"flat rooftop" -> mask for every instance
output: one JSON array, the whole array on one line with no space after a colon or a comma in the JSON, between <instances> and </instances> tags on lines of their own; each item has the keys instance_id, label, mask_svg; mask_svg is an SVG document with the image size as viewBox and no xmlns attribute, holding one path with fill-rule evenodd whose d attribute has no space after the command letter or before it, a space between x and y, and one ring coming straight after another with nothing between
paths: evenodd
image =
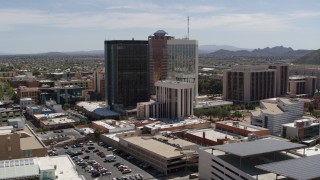
<instances>
[{"instance_id":1,"label":"flat rooftop","mask_svg":"<svg viewBox=\"0 0 320 180\"><path fill-rule=\"evenodd\" d=\"M163 157L164 158L169 159L178 157L182 157L184 155L180 153L182 152L176 150L177 148L173 146L167 144L154 139L152 137L146 136L133 136L135 137L130 137L122 139L124 140L139 147L158 155Z\"/></svg>"},{"instance_id":2,"label":"flat rooftop","mask_svg":"<svg viewBox=\"0 0 320 180\"><path fill-rule=\"evenodd\" d=\"M311 179L320 178L320 173L319 169L320 165L320 155L312 155L314 156L310 156L296 159L292 159L278 162L260 165L256 166L256 168L266 171L271 172L276 174L294 179Z\"/></svg>"},{"instance_id":3,"label":"flat rooftop","mask_svg":"<svg viewBox=\"0 0 320 180\"><path fill-rule=\"evenodd\" d=\"M215 130L211 128L212 129L205 129L189 131L186 133L191 134L195 136L202 137L203 137L203 133L205 133L206 140L207 139L214 141L217 141L219 139L223 139L227 138L233 140L235 139L234 136L229 135L221 132L215 131Z\"/></svg>"},{"instance_id":4,"label":"flat rooftop","mask_svg":"<svg viewBox=\"0 0 320 180\"><path fill-rule=\"evenodd\" d=\"M67 155L61 155L63 156L45 157L38 158L38 162L39 164L40 170L45 169L54 169L55 164L56 166L56 170L55 170L57 178L55 179L60 180L64 180L69 179L76 180L80 180L82 179L78 174L76 170L75 164L72 161Z\"/></svg>"},{"instance_id":5,"label":"flat rooftop","mask_svg":"<svg viewBox=\"0 0 320 180\"><path fill-rule=\"evenodd\" d=\"M236 121L218 121L220 122L216 122L216 124L221 124L229 126L236 127L240 129L246 129L246 130L254 132L255 131L268 130L268 129L256 126L255 126L248 124ZM234 126L233 122L237 122L237 126Z\"/></svg>"},{"instance_id":6,"label":"flat rooftop","mask_svg":"<svg viewBox=\"0 0 320 180\"><path fill-rule=\"evenodd\" d=\"M221 145L210 147L213 149L221 151L235 155L241 157L247 157L262 154L276 152L291 150L296 149L305 148L306 146L307 145L298 144L272 138L265 138L267 139L262 139L258 140L245 142L230 144Z\"/></svg>"},{"instance_id":7,"label":"flat rooftop","mask_svg":"<svg viewBox=\"0 0 320 180\"><path fill-rule=\"evenodd\" d=\"M45 125L53 125L64 124L77 122L75 120L71 119L66 116L64 117L53 118L46 120L42 120L41 122Z\"/></svg>"},{"instance_id":8,"label":"flat rooftop","mask_svg":"<svg viewBox=\"0 0 320 180\"><path fill-rule=\"evenodd\" d=\"M216 100L200 100L202 99L198 100L197 104L195 104L195 107L196 109L205 108L215 107L229 105L233 105L233 102L232 101Z\"/></svg>"},{"instance_id":9,"label":"flat rooftop","mask_svg":"<svg viewBox=\"0 0 320 180\"><path fill-rule=\"evenodd\" d=\"M83 101L78 103L77 102L77 106L83 107L85 109L90 112L92 112L102 116L115 116L119 115L119 114L115 112L108 109L106 103L104 101L92 102Z\"/></svg>"},{"instance_id":10,"label":"flat rooftop","mask_svg":"<svg viewBox=\"0 0 320 180\"><path fill-rule=\"evenodd\" d=\"M183 148L184 147L197 146L196 144L179 138L172 138L166 137L162 135L157 135L153 137L160 138L164 138L168 140L168 143L176 144L180 144L178 145Z\"/></svg>"},{"instance_id":11,"label":"flat rooftop","mask_svg":"<svg viewBox=\"0 0 320 180\"><path fill-rule=\"evenodd\" d=\"M23 131L18 131L18 133L23 133L28 136L24 137L21 137L20 140L20 146L21 150L29 150L36 149L45 148L45 147L35 136L30 130L26 125Z\"/></svg>"},{"instance_id":12,"label":"flat rooftop","mask_svg":"<svg viewBox=\"0 0 320 180\"><path fill-rule=\"evenodd\" d=\"M17 178L22 179L29 177L39 177L39 166L36 161L32 158L25 158L25 159L5 160L0 161L0 179L13 179Z\"/></svg>"},{"instance_id":13,"label":"flat rooftop","mask_svg":"<svg viewBox=\"0 0 320 180\"><path fill-rule=\"evenodd\" d=\"M173 127L177 127L187 125L199 124L203 123L207 123L210 122L205 120L199 119L186 119L182 121L167 120L157 121L153 123L145 125L145 126L150 128L153 129L163 129Z\"/></svg>"}]
</instances>

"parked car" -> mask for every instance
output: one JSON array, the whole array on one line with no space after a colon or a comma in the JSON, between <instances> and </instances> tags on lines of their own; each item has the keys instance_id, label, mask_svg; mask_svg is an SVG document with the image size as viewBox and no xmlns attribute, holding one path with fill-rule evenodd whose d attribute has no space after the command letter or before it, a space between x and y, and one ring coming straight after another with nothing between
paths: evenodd
<instances>
[{"instance_id":1,"label":"parked car","mask_svg":"<svg viewBox=\"0 0 320 180\"><path fill-rule=\"evenodd\" d=\"M122 175L123 174L131 173L133 171L130 169L125 169L122 171Z\"/></svg>"},{"instance_id":2,"label":"parked car","mask_svg":"<svg viewBox=\"0 0 320 180\"><path fill-rule=\"evenodd\" d=\"M189 180L190 179L198 178L198 174L190 174L189 176Z\"/></svg>"},{"instance_id":3,"label":"parked car","mask_svg":"<svg viewBox=\"0 0 320 180\"><path fill-rule=\"evenodd\" d=\"M100 149L96 149L92 151L95 153L100 151L98 150Z\"/></svg>"},{"instance_id":4,"label":"parked car","mask_svg":"<svg viewBox=\"0 0 320 180\"><path fill-rule=\"evenodd\" d=\"M66 145L65 144L64 149L68 149L68 146Z\"/></svg>"},{"instance_id":5,"label":"parked car","mask_svg":"<svg viewBox=\"0 0 320 180\"><path fill-rule=\"evenodd\" d=\"M91 157L89 156L84 156L83 159L89 159Z\"/></svg>"},{"instance_id":6,"label":"parked car","mask_svg":"<svg viewBox=\"0 0 320 180\"><path fill-rule=\"evenodd\" d=\"M89 145L88 150L92 150L96 148L94 146L90 146Z\"/></svg>"},{"instance_id":7,"label":"parked car","mask_svg":"<svg viewBox=\"0 0 320 180\"><path fill-rule=\"evenodd\" d=\"M88 149L84 151L87 153L89 153L92 152Z\"/></svg>"},{"instance_id":8,"label":"parked car","mask_svg":"<svg viewBox=\"0 0 320 180\"><path fill-rule=\"evenodd\" d=\"M99 172L96 172L92 173L91 177L100 177L101 174Z\"/></svg>"}]
</instances>

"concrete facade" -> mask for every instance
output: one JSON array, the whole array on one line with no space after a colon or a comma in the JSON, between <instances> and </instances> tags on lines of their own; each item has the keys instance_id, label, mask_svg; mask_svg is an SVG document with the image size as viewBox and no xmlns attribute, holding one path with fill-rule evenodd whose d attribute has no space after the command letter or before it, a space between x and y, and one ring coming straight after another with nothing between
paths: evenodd
<instances>
[{"instance_id":1,"label":"concrete facade","mask_svg":"<svg viewBox=\"0 0 320 180\"><path fill-rule=\"evenodd\" d=\"M289 95L293 97L313 97L316 91L317 79L317 77L315 76L301 76L294 75L296 76L290 76L289 79L289 87L288 92L289 90Z\"/></svg>"},{"instance_id":2,"label":"concrete facade","mask_svg":"<svg viewBox=\"0 0 320 180\"><path fill-rule=\"evenodd\" d=\"M235 103L257 103L260 99L272 98L276 96L276 70L268 68L270 67L266 65L253 66L239 65L237 66L233 66L228 70L224 70L223 81L223 100L233 101Z\"/></svg>"},{"instance_id":3,"label":"concrete facade","mask_svg":"<svg viewBox=\"0 0 320 180\"><path fill-rule=\"evenodd\" d=\"M277 135L281 133L282 129L282 124L284 124L292 122L295 120L302 118L304 109L304 103L296 99L279 98L276 98L272 99L268 99L260 101L260 108L256 108L256 110L251 112L251 124L256 126L263 127L269 129L271 134Z\"/></svg>"},{"instance_id":4,"label":"concrete facade","mask_svg":"<svg viewBox=\"0 0 320 180\"><path fill-rule=\"evenodd\" d=\"M190 83L175 81L159 81L155 83L156 90L156 94L157 102L146 102L137 104L137 118L154 118L175 119L179 119L188 117L193 115L194 88L194 84Z\"/></svg>"},{"instance_id":5,"label":"concrete facade","mask_svg":"<svg viewBox=\"0 0 320 180\"><path fill-rule=\"evenodd\" d=\"M270 135L270 130L265 128L259 127L237 121L218 121L220 122L216 122L216 129L220 130L247 137L249 133L250 134L254 134L257 136L263 136Z\"/></svg>"},{"instance_id":6,"label":"concrete facade","mask_svg":"<svg viewBox=\"0 0 320 180\"><path fill-rule=\"evenodd\" d=\"M13 128L9 129L0 129L0 145L1 143L0 152L0 160L17 159L21 158L34 157L42 157L47 156L47 150L45 146L36 136L32 131L29 126L25 126L24 130L20 131L15 131Z\"/></svg>"}]
</instances>

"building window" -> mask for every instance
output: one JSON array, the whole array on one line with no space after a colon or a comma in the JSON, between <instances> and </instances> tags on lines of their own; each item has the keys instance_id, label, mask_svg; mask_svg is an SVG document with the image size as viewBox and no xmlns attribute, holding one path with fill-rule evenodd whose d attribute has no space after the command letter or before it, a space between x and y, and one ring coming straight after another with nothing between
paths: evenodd
<instances>
[{"instance_id":1,"label":"building window","mask_svg":"<svg viewBox=\"0 0 320 180\"><path fill-rule=\"evenodd\" d=\"M8 151L11 151L11 146L8 146Z\"/></svg>"}]
</instances>

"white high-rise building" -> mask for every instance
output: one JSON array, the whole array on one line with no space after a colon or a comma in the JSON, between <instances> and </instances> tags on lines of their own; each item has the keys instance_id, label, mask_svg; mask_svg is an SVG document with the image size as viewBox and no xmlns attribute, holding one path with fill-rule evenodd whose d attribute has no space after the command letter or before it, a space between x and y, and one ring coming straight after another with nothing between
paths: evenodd
<instances>
[{"instance_id":1,"label":"white high-rise building","mask_svg":"<svg viewBox=\"0 0 320 180\"><path fill-rule=\"evenodd\" d=\"M137 116L140 118L154 118L175 119L179 119L187 117L193 115L193 111L194 89L194 83L181 82L177 81L171 81L167 80L165 81L159 81L155 83L157 102L143 102L137 104Z\"/></svg>"}]
</instances>

